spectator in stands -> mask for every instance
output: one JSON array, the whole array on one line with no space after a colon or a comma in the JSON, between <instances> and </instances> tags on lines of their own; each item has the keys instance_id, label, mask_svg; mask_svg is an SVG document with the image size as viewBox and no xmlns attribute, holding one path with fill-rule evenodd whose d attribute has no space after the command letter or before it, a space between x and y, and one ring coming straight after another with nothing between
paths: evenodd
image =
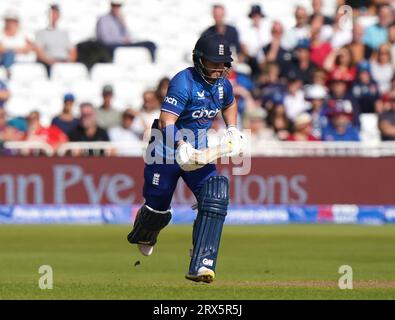
<instances>
[{"instance_id":1,"label":"spectator in stands","mask_svg":"<svg viewBox=\"0 0 395 320\"><path fill-rule=\"evenodd\" d=\"M159 118L160 112L161 102L156 94L155 90L146 90L143 94L143 104L142 109L136 117L132 127L134 131L140 135L140 139L144 137L149 138L150 130L154 120Z\"/></svg>"},{"instance_id":2,"label":"spectator in stands","mask_svg":"<svg viewBox=\"0 0 395 320\"><path fill-rule=\"evenodd\" d=\"M311 133L313 132L312 125L312 117L309 113L305 112L303 112L296 117L294 121L294 132L290 135L288 136L287 140L290 141L318 141L318 139Z\"/></svg>"},{"instance_id":3,"label":"spectator in stands","mask_svg":"<svg viewBox=\"0 0 395 320\"><path fill-rule=\"evenodd\" d=\"M328 125L323 130L322 139L326 141L360 141L359 133L357 128L353 126L352 122L353 116L353 108L350 102L346 100L330 100L328 104L327 114L329 121Z\"/></svg>"},{"instance_id":4,"label":"spectator in stands","mask_svg":"<svg viewBox=\"0 0 395 320\"><path fill-rule=\"evenodd\" d=\"M318 68L314 70L312 74L312 84L318 84L324 86L326 86L327 82L327 73L323 70Z\"/></svg>"},{"instance_id":5,"label":"spectator in stands","mask_svg":"<svg viewBox=\"0 0 395 320\"><path fill-rule=\"evenodd\" d=\"M44 142L48 144L55 150L62 144L68 141L68 137L56 126L52 125L48 127L42 126L40 122L40 113L37 111L33 111L28 114L27 120L28 126L27 131L25 134L25 141L37 141Z\"/></svg>"},{"instance_id":6,"label":"spectator in stands","mask_svg":"<svg viewBox=\"0 0 395 320\"><path fill-rule=\"evenodd\" d=\"M352 94L357 100L360 106L362 113L374 113L376 103L380 97L379 90L377 83L372 79L371 74L371 70L370 65L368 61L364 60L358 64L358 69L357 77L355 81L351 90Z\"/></svg>"},{"instance_id":7,"label":"spectator in stands","mask_svg":"<svg viewBox=\"0 0 395 320\"><path fill-rule=\"evenodd\" d=\"M10 97L10 91L9 91L7 86L5 82L1 80L0 81L0 109L4 107L5 104Z\"/></svg>"},{"instance_id":8,"label":"spectator in stands","mask_svg":"<svg viewBox=\"0 0 395 320\"><path fill-rule=\"evenodd\" d=\"M121 119L121 113L113 108L113 102L112 104L114 94L113 91L113 87L110 85L106 85L103 87L102 94L103 102L96 112L97 122L100 127L106 130L119 124Z\"/></svg>"},{"instance_id":9,"label":"spectator in stands","mask_svg":"<svg viewBox=\"0 0 395 320\"><path fill-rule=\"evenodd\" d=\"M322 129L327 125L326 108L327 108L326 104L326 100L328 96L327 89L323 85L317 84L306 86L305 91L305 97L306 101L311 105L308 111L312 118L312 135L318 139L320 139L322 134Z\"/></svg>"},{"instance_id":10,"label":"spectator in stands","mask_svg":"<svg viewBox=\"0 0 395 320\"><path fill-rule=\"evenodd\" d=\"M106 130L98 126L96 119L96 111L92 104L88 102L80 103L80 122L78 126L69 134L70 141L75 142L87 142L110 141ZM92 150L88 150L88 155L94 155L98 154L102 155L105 151L100 150L96 153ZM76 155L81 154L80 149L74 153Z\"/></svg>"},{"instance_id":11,"label":"spectator in stands","mask_svg":"<svg viewBox=\"0 0 395 320\"><path fill-rule=\"evenodd\" d=\"M324 19L324 21L323 21L325 25L331 25L333 24L333 20L331 17L327 16L326 16L322 13L323 1L321 0L312 0L312 6L313 12L310 18L315 15L322 15Z\"/></svg>"},{"instance_id":12,"label":"spectator in stands","mask_svg":"<svg viewBox=\"0 0 395 320\"><path fill-rule=\"evenodd\" d=\"M287 88L285 84L280 81L279 76L280 71L278 65L275 63L268 63L263 69L259 81L258 86L260 91L259 94L262 104L268 111L271 109L272 103L272 98L275 93L281 92L285 92Z\"/></svg>"},{"instance_id":13,"label":"spectator in stands","mask_svg":"<svg viewBox=\"0 0 395 320\"><path fill-rule=\"evenodd\" d=\"M392 23L389 28L388 31L388 42L391 48L391 57L393 68L395 68L395 23Z\"/></svg>"},{"instance_id":14,"label":"spectator in stands","mask_svg":"<svg viewBox=\"0 0 395 320\"><path fill-rule=\"evenodd\" d=\"M298 78L302 80L303 84L308 84L312 82L313 74L317 67L310 59L310 50L309 52L310 42L306 39L299 41L294 51L293 57L291 62L288 67L295 73Z\"/></svg>"},{"instance_id":15,"label":"spectator in stands","mask_svg":"<svg viewBox=\"0 0 395 320\"><path fill-rule=\"evenodd\" d=\"M226 24L225 19L226 12L224 6L220 4L215 4L212 8L212 14L214 21L214 25L206 29L202 34L202 36L218 33L223 35L227 40L232 48L234 48L239 55L241 52L241 47L239 39L239 35L237 30L233 25Z\"/></svg>"},{"instance_id":16,"label":"spectator in stands","mask_svg":"<svg viewBox=\"0 0 395 320\"><path fill-rule=\"evenodd\" d=\"M384 110L379 116L378 125L381 135L381 139L384 141L395 141L395 91L391 91L388 98L389 100L389 108L388 110Z\"/></svg>"},{"instance_id":17,"label":"spectator in stands","mask_svg":"<svg viewBox=\"0 0 395 320\"><path fill-rule=\"evenodd\" d=\"M133 146L133 143L138 144L141 140L138 134L133 129L133 123L135 120L136 112L131 109L126 109L122 114L122 116L120 125L109 129L108 134L111 142L125 142L130 143L130 146ZM127 155L131 155L135 154L135 151L131 149L119 148L117 154L125 156Z\"/></svg>"},{"instance_id":18,"label":"spectator in stands","mask_svg":"<svg viewBox=\"0 0 395 320\"><path fill-rule=\"evenodd\" d=\"M310 56L311 60L318 68L323 68L325 60L331 52L332 48L331 44L327 41L323 41L321 38L322 20L317 17L312 20L311 25L311 33Z\"/></svg>"},{"instance_id":19,"label":"spectator in stands","mask_svg":"<svg viewBox=\"0 0 395 320\"><path fill-rule=\"evenodd\" d=\"M167 77L165 77L160 80L156 89L156 94L160 102L163 102L164 98L166 97L170 81L171 80Z\"/></svg>"},{"instance_id":20,"label":"spectator in stands","mask_svg":"<svg viewBox=\"0 0 395 320\"><path fill-rule=\"evenodd\" d=\"M35 46L37 57L37 61L43 63L47 69L49 76L51 66L56 63L61 62L75 62L77 59L77 51L75 46L71 44L68 32L58 28L58 22L60 18L60 7L56 3L49 6L49 23L48 27L42 30L38 31L36 35Z\"/></svg>"},{"instance_id":21,"label":"spectator in stands","mask_svg":"<svg viewBox=\"0 0 395 320\"><path fill-rule=\"evenodd\" d=\"M265 63L271 62L275 62L280 68L280 76L286 73L292 56L290 52L286 50L282 47L282 39L284 31L283 26L279 21L274 21L272 25L271 34L271 42L262 48L260 55L258 54L257 58L261 65L261 69Z\"/></svg>"},{"instance_id":22,"label":"spectator in stands","mask_svg":"<svg viewBox=\"0 0 395 320\"><path fill-rule=\"evenodd\" d=\"M293 125L291 120L287 117L285 108L284 103L284 94L280 93L275 93L272 97L272 101L273 107L269 111L267 121L268 126L273 129L276 136L279 140L287 140L288 136L292 130Z\"/></svg>"},{"instance_id":23,"label":"spectator in stands","mask_svg":"<svg viewBox=\"0 0 395 320\"><path fill-rule=\"evenodd\" d=\"M323 15L319 14L313 14L309 19L311 26L311 22L314 21L314 24L320 26L320 37L321 41L326 42L330 42L333 33L333 29L332 25L328 25L323 22L325 22L325 18Z\"/></svg>"},{"instance_id":24,"label":"spectator in stands","mask_svg":"<svg viewBox=\"0 0 395 320\"><path fill-rule=\"evenodd\" d=\"M394 17L393 12L391 6L387 5L383 5L379 7L378 15L378 19L379 19L378 23L373 25L369 27L365 30L364 39L364 43L374 49L378 49L380 46L388 41L388 28L394 21Z\"/></svg>"},{"instance_id":25,"label":"spectator in stands","mask_svg":"<svg viewBox=\"0 0 395 320\"><path fill-rule=\"evenodd\" d=\"M324 68L329 74L329 79L337 78L341 78L347 80L345 81L351 82L355 79L356 73L356 69L351 50L349 47L344 47L337 50L332 51L328 56L324 64Z\"/></svg>"},{"instance_id":26,"label":"spectator in stands","mask_svg":"<svg viewBox=\"0 0 395 320\"><path fill-rule=\"evenodd\" d=\"M363 41L364 29L362 25L357 23L354 23L353 30L353 39L349 46L352 52L352 54L354 58L355 63L359 63L363 60L369 60L373 52L372 48L366 45Z\"/></svg>"},{"instance_id":27,"label":"spectator in stands","mask_svg":"<svg viewBox=\"0 0 395 320\"><path fill-rule=\"evenodd\" d=\"M246 28L242 29L240 33L240 40L243 53L246 55L247 62L250 66L254 77L259 73L259 68L257 58L261 51L263 47L267 45L271 41L271 37L270 30L271 26L270 22L266 19L260 5L253 5L248 16L251 20L251 24Z\"/></svg>"},{"instance_id":28,"label":"spectator in stands","mask_svg":"<svg viewBox=\"0 0 395 320\"><path fill-rule=\"evenodd\" d=\"M394 75L394 71L392 63L391 50L390 45L386 43L381 45L380 45L378 50L373 54L371 61L371 71L373 79L378 83L379 88L381 95L389 91L391 86L391 81Z\"/></svg>"},{"instance_id":29,"label":"spectator in stands","mask_svg":"<svg viewBox=\"0 0 395 320\"><path fill-rule=\"evenodd\" d=\"M23 133L18 130L14 127L9 125L7 121L7 115L5 110L4 109L0 109L0 142L13 141L15 141L22 140L24 137Z\"/></svg>"},{"instance_id":30,"label":"spectator in stands","mask_svg":"<svg viewBox=\"0 0 395 320\"><path fill-rule=\"evenodd\" d=\"M61 114L53 118L52 123L52 125L55 125L67 135L71 133L77 126L79 124L79 120L73 116L73 108L75 100L75 96L71 93L67 93L64 95L63 104L63 109Z\"/></svg>"},{"instance_id":31,"label":"spectator in stands","mask_svg":"<svg viewBox=\"0 0 395 320\"><path fill-rule=\"evenodd\" d=\"M336 10L335 19L334 23L330 29L330 33L328 34L332 48L337 49L342 47L351 43L353 38L352 27L351 23L352 23L351 19L347 18L348 11L341 10L339 6Z\"/></svg>"},{"instance_id":32,"label":"spectator in stands","mask_svg":"<svg viewBox=\"0 0 395 320\"><path fill-rule=\"evenodd\" d=\"M115 49L119 47L143 47L150 51L152 61L155 61L156 46L153 42L149 41L135 42L131 36L122 12L122 6L124 2L123 0L110 0L111 9L109 13L99 18L96 25L96 39L107 47L112 55L113 55Z\"/></svg>"},{"instance_id":33,"label":"spectator in stands","mask_svg":"<svg viewBox=\"0 0 395 320\"><path fill-rule=\"evenodd\" d=\"M8 125L23 133L26 132L28 127L27 120L25 117L19 116L8 120Z\"/></svg>"},{"instance_id":34,"label":"spectator in stands","mask_svg":"<svg viewBox=\"0 0 395 320\"><path fill-rule=\"evenodd\" d=\"M360 124L359 118L360 112L360 107L357 100L351 95L349 91L350 83L348 80L340 75L339 76L335 75L329 82L330 94L330 99L337 100L348 101L352 108L353 124L359 128Z\"/></svg>"},{"instance_id":35,"label":"spectator in stands","mask_svg":"<svg viewBox=\"0 0 395 320\"><path fill-rule=\"evenodd\" d=\"M253 108L246 110L243 119L243 128L249 129L251 134L250 139L251 139L250 144L256 146L258 142L265 141L270 141L277 140L275 135L273 129L266 127L265 121L267 114L265 110L261 108L257 107L258 108Z\"/></svg>"},{"instance_id":36,"label":"spectator in stands","mask_svg":"<svg viewBox=\"0 0 395 320\"><path fill-rule=\"evenodd\" d=\"M10 10L5 13L4 18L4 27L3 32L0 33L0 65L3 65L7 71L7 75L10 76L10 68L14 62L19 60L22 56L27 54L33 51L34 47L32 42L24 32L20 31L19 17L16 12Z\"/></svg>"},{"instance_id":37,"label":"spectator in stands","mask_svg":"<svg viewBox=\"0 0 395 320\"><path fill-rule=\"evenodd\" d=\"M246 109L251 107L255 107L255 100L252 93L254 87L253 83L249 77L243 73L237 72L237 68L232 68L228 75L228 80L232 83L234 95L237 102L239 115L242 115Z\"/></svg>"},{"instance_id":38,"label":"spectator in stands","mask_svg":"<svg viewBox=\"0 0 395 320\"><path fill-rule=\"evenodd\" d=\"M294 27L289 30L284 37L284 44L287 50L291 50L295 48L299 41L310 38L310 33L309 16L306 9L302 6L297 6L295 9L295 17L296 23Z\"/></svg>"},{"instance_id":39,"label":"spectator in stands","mask_svg":"<svg viewBox=\"0 0 395 320\"><path fill-rule=\"evenodd\" d=\"M293 120L297 117L296 116L305 111L307 111L308 107L304 98L304 93L302 89L302 82L292 70L288 73L288 85L287 92L285 96L284 103L287 117Z\"/></svg>"}]
</instances>

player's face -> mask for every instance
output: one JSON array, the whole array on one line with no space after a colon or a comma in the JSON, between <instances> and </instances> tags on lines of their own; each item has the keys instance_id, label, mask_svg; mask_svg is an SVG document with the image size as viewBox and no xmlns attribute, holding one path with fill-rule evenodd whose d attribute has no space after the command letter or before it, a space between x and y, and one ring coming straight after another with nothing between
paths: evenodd
<instances>
[{"instance_id":1,"label":"player's face","mask_svg":"<svg viewBox=\"0 0 395 320\"><path fill-rule=\"evenodd\" d=\"M205 68L206 75L209 81L213 83L221 77L224 76L225 68L225 67L224 63L215 63L207 60L203 60L203 64Z\"/></svg>"}]
</instances>

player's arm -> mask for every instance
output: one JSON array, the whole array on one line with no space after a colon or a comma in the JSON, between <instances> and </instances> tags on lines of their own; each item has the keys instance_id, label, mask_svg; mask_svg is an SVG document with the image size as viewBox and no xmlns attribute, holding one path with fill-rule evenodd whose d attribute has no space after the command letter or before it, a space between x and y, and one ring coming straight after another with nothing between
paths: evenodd
<instances>
[{"instance_id":1,"label":"player's arm","mask_svg":"<svg viewBox=\"0 0 395 320\"><path fill-rule=\"evenodd\" d=\"M237 104L235 98L232 103L229 106L222 110L222 115L225 123L228 128L234 126L234 128L237 124Z\"/></svg>"},{"instance_id":2,"label":"player's arm","mask_svg":"<svg viewBox=\"0 0 395 320\"><path fill-rule=\"evenodd\" d=\"M233 92L233 88L228 80L225 84L226 91L227 93L226 97L225 106L222 110L222 115L227 128L223 137L221 140L221 145L227 145L231 147L231 151L226 155L231 156L235 156L241 154L245 143L245 138L244 134L239 131L237 127L237 119L238 111L236 99L234 97Z\"/></svg>"},{"instance_id":3,"label":"player's arm","mask_svg":"<svg viewBox=\"0 0 395 320\"><path fill-rule=\"evenodd\" d=\"M176 160L182 169L186 171L192 171L197 169L208 163L208 157L202 157L202 151L197 150L193 148L191 144L183 140L178 138L177 132L177 128L175 124L178 118L176 114L162 109L159 119L159 128L165 136L169 132L171 132L169 136L173 136L174 142L170 142L176 147Z\"/></svg>"},{"instance_id":4,"label":"player's arm","mask_svg":"<svg viewBox=\"0 0 395 320\"><path fill-rule=\"evenodd\" d=\"M162 110L160 114L159 121L159 129L163 131L166 127L172 127L176 128L175 125L176 122L179 116L172 113L167 112ZM177 141L177 145L184 142L183 140L179 140L181 141Z\"/></svg>"}]
</instances>

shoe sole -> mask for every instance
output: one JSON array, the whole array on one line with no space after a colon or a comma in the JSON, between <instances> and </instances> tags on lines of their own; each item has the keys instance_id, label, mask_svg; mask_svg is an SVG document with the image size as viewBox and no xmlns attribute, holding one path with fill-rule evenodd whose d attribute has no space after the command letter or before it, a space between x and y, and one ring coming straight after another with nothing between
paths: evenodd
<instances>
[{"instance_id":1,"label":"shoe sole","mask_svg":"<svg viewBox=\"0 0 395 320\"><path fill-rule=\"evenodd\" d=\"M186 277L186 279L196 282L212 283L214 281L215 275L213 271L209 272L204 273L206 274L196 275L192 275L188 274L184 277Z\"/></svg>"}]
</instances>

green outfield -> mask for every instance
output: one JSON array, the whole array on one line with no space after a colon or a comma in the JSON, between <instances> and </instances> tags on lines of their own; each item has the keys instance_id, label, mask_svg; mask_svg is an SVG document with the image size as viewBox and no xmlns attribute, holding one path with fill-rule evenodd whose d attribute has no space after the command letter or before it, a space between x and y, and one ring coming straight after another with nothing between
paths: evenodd
<instances>
[{"instance_id":1,"label":"green outfield","mask_svg":"<svg viewBox=\"0 0 395 320\"><path fill-rule=\"evenodd\" d=\"M217 269L217 277L213 284L193 283L183 279L188 267L191 232L191 226L170 226L162 232L152 257L141 257L135 246L129 245L126 240L129 226L2 226L0 228L0 299L7 299L395 299L395 226L298 225L284 226L225 226ZM350 265L353 269L354 290L340 290L337 285L340 275L337 271L341 265ZM50 265L53 269L54 286L52 290L42 290L38 288L39 270L40 265Z\"/></svg>"}]
</instances>

